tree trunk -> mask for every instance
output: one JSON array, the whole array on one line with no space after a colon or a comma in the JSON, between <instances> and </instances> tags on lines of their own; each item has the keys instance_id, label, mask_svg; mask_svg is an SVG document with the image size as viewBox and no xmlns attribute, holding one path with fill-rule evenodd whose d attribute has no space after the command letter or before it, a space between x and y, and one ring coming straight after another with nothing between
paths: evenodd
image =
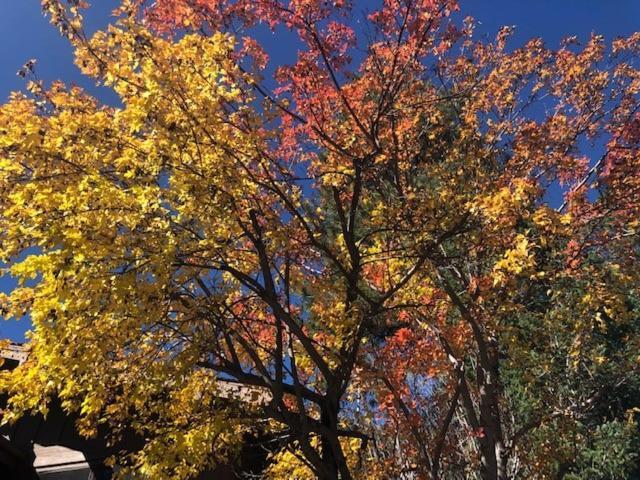
<instances>
[{"instance_id":1,"label":"tree trunk","mask_svg":"<svg viewBox=\"0 0 640 480\"><path fill-rule=\"evenodd\" d=\"M331 389L329 389L326 400L323 405L321 411L321 423L326 430L321 437L322 459L324 465L329 473L329 480L351 480L351 473L349 469L340 444L338 433L338 422L339 400L336 399L337 395L331 395Z\"/></svg>"},{"instance_id":2,"label":"tree trunk","mask_svg":"<svg viewBox=\"0 0 640 480\"><path fill-rule=\"evenodd\" d=\"M502 427L499 403L500 399L499 370L497 348L493 346L483 362L480 358L477 367L477 383L480 394L479 398L480 424L482 428L481 449L483 462L481 475L484 480L507 480L507 459Z\"/></svg>"}]
</instances>

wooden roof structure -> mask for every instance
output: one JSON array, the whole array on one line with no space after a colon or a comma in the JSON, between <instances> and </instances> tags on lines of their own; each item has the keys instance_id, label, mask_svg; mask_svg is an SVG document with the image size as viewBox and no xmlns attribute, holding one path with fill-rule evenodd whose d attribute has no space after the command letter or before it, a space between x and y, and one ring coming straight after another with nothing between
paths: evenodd
<instances>
[{"instance_id":1,"label":"wooden roof structure","mask_svg":"<svg viewBox=\"0 0 640 480\"><path fill-rule=\"evenodd\" d=\"M133 436L124 440L122 445L109 446L106 440L108 432L99 430L97 438L87 439L80 436L77 432L75 426L76 417L63 411L58 402L54 402L46 419L40 415L22 418L13 425L0 425L0 478L10 478L16 480L83 480L89 477L89 472L93 473L93 478L102 480L111 478L111 470L104 465L104 460L109 456L122 450L133 450L140 447L140 439ZM231 381L220 380L218 384L218 395L223 398L255 405L265 405L271 401L270 393L259 387L251 387ZM27 345L12 343L0 349L1 369L12 369L28 360L30 349ZM267 451L254 445L242 454L242 462L251 464L251 469L260 464L264 466ZM236 478L231 467L223 466L211 472L206 472L198 478L209 480L229 480ZM0 399L0 405L7 400Z\"/></svg>"}]
</instances>

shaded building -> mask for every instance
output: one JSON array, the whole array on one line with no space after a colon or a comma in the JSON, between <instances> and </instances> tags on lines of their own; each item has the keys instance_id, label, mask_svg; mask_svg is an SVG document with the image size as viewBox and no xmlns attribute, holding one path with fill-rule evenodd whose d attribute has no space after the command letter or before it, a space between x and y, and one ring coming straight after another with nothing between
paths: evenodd
<instances>
[{"instance_id":1,"label":"shaded building","mask_svg":"<svg viewBox=\"0 0 640 480\"><path fill-rule=\"evenodd\" d=\"M132 433L123 435L122 440L115 445L108 445L108 429L104 426L99 427L97 436L88 439L79 435L76 428L77 416L66 413L58 402L53 401L46 419L41 415L25 416L12 425L0 426L0 479L23 480L110 480L113 471L103 462L110 456L138 450L142 445L142 439ZM229 480L242 478L243 473L259 474L266 466L268 453L260 439L248 440L242 450L237 464L221 466L201 474L197 480ZM269 402L269 396L263 391L231 382L224 382L220 389L220 396L255 404ZM12 344L0 352L0 357L4 360L1 369L13 369L28 358L28 348L19 344ZM6 404L6 398L0 398L0 407Z\"/></svg>"}]
</instances>

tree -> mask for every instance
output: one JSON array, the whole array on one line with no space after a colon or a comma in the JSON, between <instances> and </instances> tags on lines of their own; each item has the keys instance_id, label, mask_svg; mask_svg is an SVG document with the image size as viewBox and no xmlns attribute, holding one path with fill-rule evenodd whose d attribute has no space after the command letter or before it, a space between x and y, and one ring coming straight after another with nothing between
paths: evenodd
<instances>
[{"instance_id":1,"label":"tree","mask_svg":"<svg viewBox=\"0 0 640 480\"><path fill-rule=\"evenodd\" d=\"M570 38L555 52L536 39L517 49L507 49L508 27L491 42L473 40L473 20L458 21L457 2L440 0L385 0L359 24L356 2L307 0L161 0L151 3L124 1L110 27L90 37L83 31L82 2L44 0L53 23L75 44L79 68L119 94L121 106L106 106L79 89L31 81L28 95L15 94L0 112L0 254L21 283L3 302L8 316L32 315L31 360L2 378L3 389L11 393L8 420L32 410L46 412L46 400L58 395L66 409L79 411L85 434L107 422L116 436L125 424L149 439L144 448L125 459L125 466L150 478L186 478L214 463L231 459L244 435L257 426L284 438L268 472L274 478L545 478L576 473L588 463L606 478L629 474L636 461L601 462L599 453L612 437L627 451L634 447L636 396L623 404L610 387L636 389L638 378L638 209L640 205L639 35L615 41L610 53L597 35L582 46ZM276 88L267 88L268 55L256 39L260 20L276 31L293 30L301 47L295 64L276 69ZM271 399L264 405L238 404L215 393L228 381L263 389ZM556 192L565 195L560 206L548 201ZM521 448L526 438L535 448Z\"/></svg>"}]
</instances>

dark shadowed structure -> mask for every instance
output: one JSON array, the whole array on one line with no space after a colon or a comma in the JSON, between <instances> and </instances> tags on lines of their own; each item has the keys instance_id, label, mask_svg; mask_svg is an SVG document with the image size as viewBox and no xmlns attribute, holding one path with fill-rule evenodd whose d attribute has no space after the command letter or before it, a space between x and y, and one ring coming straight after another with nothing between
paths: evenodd
<instances>
[{"instance_id":1,"label":"dark shadowed structure","mask_svg":"<svg viewBox=\"0 0 640 480\"><path fill-rule=\"evenodd\" d=\"M103 462L110 456L137 450L142 446L142 439L132 432L124 435L121 441L114 445L107 445L108 431L104 426L98 429L97 437L88 439L79 435L75 426L77 417L64 412L59 402L53 402L45 419L42 415L24 417L12 425L0 425L0 479L23 480L109 480L112 476L112 470ZM230 480L240 478L246 473L259 474L264 468L267 461L268 450L264 448L263 440L247 440L242 450L237 464L220 466L214 470L205 472L199 476L197 480ZM254 403L263 403L269 400L263 391L246 389L236 384L229 383L220 389L224 397ZM2 370L13 369L28 358L28 348L19 344L12 344L0 352L3 361ZM0 408L6 404L6 397L0 397Z\"/></svg>"}]
</instances>

